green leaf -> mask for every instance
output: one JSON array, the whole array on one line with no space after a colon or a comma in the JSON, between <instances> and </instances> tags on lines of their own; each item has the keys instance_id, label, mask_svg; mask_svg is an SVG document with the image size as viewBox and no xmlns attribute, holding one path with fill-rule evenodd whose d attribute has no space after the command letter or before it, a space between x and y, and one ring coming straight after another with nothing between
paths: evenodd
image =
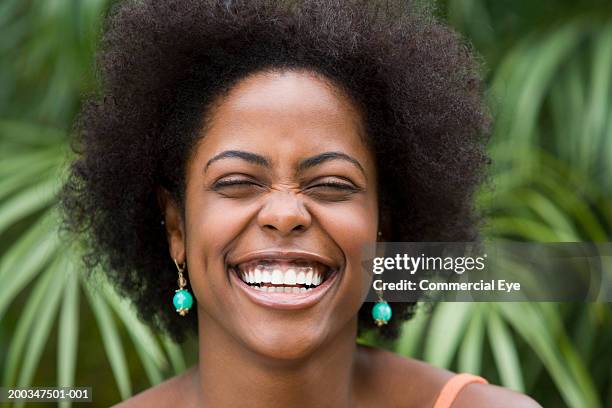
<instances>
[{"instance_id":1,"label":"green leaf","mask_svg":"<svg viewBox=\"0 0 612 408\"><path fill-rule=\"evenodd\" d=\"M484 332L484 327L483 318L480 303L474 307L474 314L473 314L460 348L458 358L458 365L459 371L479 375L481 371L481 363L483 346Z\"/></svg>"},{"instance_id":2,"label":"green leaf","mask_svg":"<svg viewBox=\"0 0 612 408\"><path fill-rule=\"evenodd\" d=\"M116 312L137 347L144 351L148 361L149 361L159 370L164 370L168 367L168 363L160 346L150 329L137 318L135 309L127 300L118 297L114 290L108 283L103 286L105 298L108 303Z\"/></svg>"},{"instance_id":3,"label":"green leaf","mask_svg":"<svg viewBox=\"0 0 612 408\"><path fill-rule=\"evenodd\" d=\"M162 342L169 358L175 374L183 373L186 369L186 364L184 358L183 353L180 347L176 343L166 336L162 336Z\"/></svg>"},{"instance_id":4,"label":"green leaf","mask_svg":"<svg viewBox=\"0 0 612 408\"><path fill-rule=\"evenodd\" d=\"M496 312L492 312L487 315L487 327L491 346L493 353L501 379L503 385L516 391L525 392L524 382L518 357L518 354L510 333L503 321Z\"/></svg>"},{"instance_id":5,"label":"green leaf","mask_svg":"<svg viewBox=\"0 0 612 408\"><path fill-rule=\"evenodd\" d=\"M555 242L559 241L559 236L558 232L543 223L519 217L513 217L499 216L490 220L486 229L487 233L494 236L519 236L528 241L543 242Z\"/></svg>"},{"instance_id":6,"label":"green leaf","mask_svg":"<svg viewBox=\"0 0 612 408\"><path fill-rule=\"evenodd\" d=\"M86 284L86 294L99 327L107 357L110 363L122 399L126 399L132 394L131 383L124 350L117 327L108 306L104 300L103 294Z\"/></svg>"},{"instance_id":7,"label":"green leaf","mask_svg":"<svg viewBox=\"0 0 612 408\"><path fill-rule=\"evenodd\" d=\"M57 146L65 141L66 132L53 128L41 126L24 121L2 119L0 122L0 139L4 142L9 142L33 147L48 146Z\"/></svg>"},{"instance_id":8,"label":"green leaf","mask_svg":"<svg viewBox=\"0 0 612 408\"><path fill-rule=\"evenodd\" d=\"M560 210L555 202L540 192L533 189L523 188L516 192L519 198L525 205L536 213L540 218L544 222L557 233L561 242L576 242L579 238L570 220L568 219L567 214Z\"/></svg>"},{"instance_id":9,"label":"green leaf","mask_svg":"<svg viewBox=\"0 0 612 408\"><path fill-rule=\"evenodd\" d=\"M402 327L401 336L398 340L396 346L396 352L404 356L413 357L417 357L417 352L422 342L427 325L430 319L430 317L425 310L419 309L416 313L413 318L403 323Z\"/></svg>"},{"instance_id":10,"label":"green leaf","mask_svg":"<svg viewBox=\"0 0 612 408\"><path fill-rule=\"evenodd\" d=\"M558 345L564 360L567 364L576 382L589 400L600 402L597 393L596 388L590 374L586 368L575 347L567 335L558 307L552 303L543 303L541 307L543 317L551 327L551 332L555 340Z\"/></svg>"},{"instance_id":11,"label":"green leaf","mask_svg":"<svg viewBox=\"0 0 612 408\"><path fill-rule=\"evenodd\" d=\"M40 180L46 173L53 172L59 163L57 156L44 157L42 160L30 161L23 160L21 167L25 166L25 168L21 168L16 169L9 174L2 175L0 179L0 201L5 200L10 194L14 194L19 190L23 189L30 186Z\"/></svg>"},{"instance_id":12,"label":"green leaf","mask_svg":"<svg viewBox=\"0 0 612 408\"><path fill-rule=\"evenodd\" d=\"M453 357L462 338L474 307L473 304L465 302L443 302L438 304L434 312L426 340L424 354L424 359L428 362L435 366L445 368L449 367Z\"/></svg>"},{"instance_id":13,"label":"green leaf","mask_svg":"<svg viewBox=\"0 0 612 408\"><path fill-rule=\"evenodd\" d=\"M526 36L522 42L510 53L508 58L503 62L493 83L492 88L495 95L504 101L505 112L499 113L504 119L496 129L496 134L504 139L511 140L520 146L525 146L531 143L539 113L547 90L561 64L572 52L578 44L583 35L583 23L577 20L572 21L540 38L534 36Z\"/></svg>"},{"instance_id":14,"label":"green leaf","mask_svg":"<svg viewBox=\"0 0 612 408\"><path fill-rule=\"evenodd\" d=\"M6 309L23 288L33 279L56 253L59 246L59 241L56 230L53 225L54 215L53 211L49 211L14 244L5 253L0 264L0 307L0 318L5 314Z\"/></svg>"},{"instance_id":15,"label":"green leaf","mask_svg":"<svg viewBox=\"0 0 612 408\"><path fill-rule=\"evenodd\" d=\"M67 263L64 258L60 258L59 262L55 263L51 270L52 276L50 285L44 296L44 300L37 314L37 324L33 325L32 329L28 335L27 352L24 358L17 382L17 387L29 387L40 361L41 356L48 339L50 331L53 326L56 319L57 312L61 297L64 290L65 274ZM22 406L25 401L21 401L15 404L16 407Z\"/></svg>"},{"instance_id":16,"label":"green leaf","mask_svg":"<svg viewBox=\"0 0 612 408\"><path fill-rule=\"evenodd\" d=\"M556 141L554 148L557 157L571 164L576 151L575 142L576 136L581 132L582 124L582 119L585 115L585 111L586 87L587 79L583 69L583 63L574 57L568 64L561 74L559 80L552 84L550 96L550 105L553 118L552 126Z\"/></svg>"},{"instance_id":17,"label":"green leaf","mask_svg":"<svg viewBox=\"0 0 612 408\"><path fill-rule=\"evenodd\" d=\"M50 205L55 197L58 186L58 180L53 177L49 178L31 187L24 190L10 199L3 202L0 206L0 235L10 226L17 221Z\"/></svg>"},{"instance_id":18,"label":"green leaf","mask_svg":"<svg viewBox=\"0 0 612 408\"><path fill-rule=\"evenodd\" d=\"M161 383L163 380L163 376L162 371L160 368L147 353L142 346L142 343L137 340L132 332L129 332L132 340L134 344L148 379L151 384L154 385Z\"/></svg>"},{"instance_id":19,"label":"green leaf","mask_svg":"<svg viewBox=\"0 0 612 408\"><path fill-rule=\"evenodd\" d=\"M577 381L570 369L566 364L563 356L556 344L557 344L551 333L549 324L537 310L538 303L512 303L508 302L498 304L499 309L510 324L532 348L542 361L557 387L566 404L570 407L590 407L597 408L602 406L596 394L585 388Z\"/></svg>"},{"instance_id":20,"label":"green leaf","mask_svg":"<svg viewBox=\"0 0 612 408\"><path fill-rule=\"evenodd\" d=\"M590 81L590 95L585 116L581 122L584 130L575 139L579 141L578 150L574 155L574 164L588 174L594 170L593 165L598 161L592 160L600 157L599 152L603 147L605 135L606 123L609 119L607 115L610 104L609 100L612 67L612 24L608 24L598 36L593 48Z\"/></svg>"},{"instance_id":21,"label":"green leaf","mask_svg":"<svg viewBox=\"0 0 612 408\"><path fill-rule=\"evenodd\" d=\"M59 257L54 260L52 265L44 271L39 279L35 283L29 295L24 309L19 318L16 329L11 338L11 342L8 351L6 364L4 368L2 383L5 386L11 386L15 385L15 379L22 356L23 349L27 344L33 330L34 321L39 319L44 309L49 309L47 302L50 293L54 293L57 288L59 280L55 279L56 275L57 265L62 261Z\"/></svg>"},{"instance_id":22,"label":"green leaf","mask_svg":"<svg viewBox=\"0 0 612 408\"><path fill-rule=\"evenodd\" d=\"M66 272L67 279L60 317L58 331L58 349L57 353L58 359L57 365L58 375L58 387L71 387L75 386L75 376L77 359L79 324L79 275L71 261L69 264ZM59 403L59 407L71 407L71 401L63 401Z\"/></svg>"}]
</instances>

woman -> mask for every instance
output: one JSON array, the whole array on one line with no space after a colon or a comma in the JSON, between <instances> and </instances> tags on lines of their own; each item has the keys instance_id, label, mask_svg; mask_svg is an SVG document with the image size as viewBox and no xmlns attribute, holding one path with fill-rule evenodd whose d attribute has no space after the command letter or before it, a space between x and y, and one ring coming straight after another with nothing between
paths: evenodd
<instances>
[{"instance_id":1,"label":"woman","mask_svg":"<svg viewBox=\"0 0 612 408\"><path fill-rule=\"evenodd\" d=\"M484 179L489 119L481 104L481 84L473 58L456 34L433 19L427 11L402 3L362 1L275 1L149 0L121 2L109 18L100 53L101 95L90 98L80 117L76 150L79 154L62 195L68 227L88 234L90 250L85 259L91 267L101 264L122 295L131 298L143 319L180 340L190 332L198 334L199 362L195 367L124 402L121 406L281 407L418 407L539 406L528 397L493 385L481 378L459 375L387 352L355 345L358 333L375 329L383 339L396 339L401 323L413 314L413 304L392 303L393 316L379 316L380 329L371 316L372 304L363 304L368 283L360 272L362 244L374 241L476 241L479 217L472 205L473 192Z\"/></svg>"}]
</instances>

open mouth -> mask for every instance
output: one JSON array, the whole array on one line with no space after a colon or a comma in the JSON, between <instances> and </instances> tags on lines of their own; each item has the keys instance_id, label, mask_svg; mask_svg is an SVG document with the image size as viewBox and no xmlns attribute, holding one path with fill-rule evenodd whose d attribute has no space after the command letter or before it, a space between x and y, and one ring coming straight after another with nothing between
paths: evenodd
<instances>
[{"instance_id":1,"label":"open mouth","mask_svg":"<svg viewBox=\"0 0 612 408\"><path fill-rule=\"evenodd\" d=\"M296 260L284 259L260 259L231 266L230 269L247 285L255 290L271 293L304 293L312 290L318 287L331 277L336 271L330 267L315 261L294 259Z\"/></svg>"}]
</instances>

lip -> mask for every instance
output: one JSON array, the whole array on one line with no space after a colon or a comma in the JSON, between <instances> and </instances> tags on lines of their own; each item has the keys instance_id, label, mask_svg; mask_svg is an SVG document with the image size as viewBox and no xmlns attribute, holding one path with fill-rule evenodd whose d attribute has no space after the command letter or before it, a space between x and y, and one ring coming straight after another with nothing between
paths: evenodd
<instances>
[{"instance_id":1,"label":"lip","mask_svg":"<svg viewBox=\"0 0 612 408\"><path fill-rule=\"evenodd\" d=\"M267 250L263 250L250 252L228 262L229 266L235 266L244 263L259 260L271 259L280 260L302 260L320 263L334 270L338 270L338 266L332 259L312 252L297 250L269 249Z\"/></svg>"},{"instance_id":2,"label":"lip","mask_svg":"<svg viewBox=\"0 0 612 408\"><path fill-rule=\"evenodd\" d=\"M228 266L233 269L235 265L247 262L266 259L271 260L304 260L312 262L318 262L332 269L331 275L323 282L318 286L306 292L296 293L261 292L253 289L238 277L236 271L228 270L232 286L239 288L253 303L269 308L281 310L292 310L308 308L319 302L329 291L337 280L340 273L340 269L333 260L314 253L290 250L267 250L248 253L232 261Z\"/></svg>"},{"instance_id":3,"label":"lip","mask_svg":"<svg viewBox=\"0 0 612 408\"><path fill-rule=\"evenodd\" d=\"M339 271L335 270L325 281L318 286L306 292L300 293L284 293L273 292L275 293L257 291L253 289L239 278L236 273L230 271L230 279L233 285L241 290L250 300L259 305L275 309L284 310L291 310L307 308L312 306L321 300L333 285L338 278Z\"/></svg>"}]
</instances>

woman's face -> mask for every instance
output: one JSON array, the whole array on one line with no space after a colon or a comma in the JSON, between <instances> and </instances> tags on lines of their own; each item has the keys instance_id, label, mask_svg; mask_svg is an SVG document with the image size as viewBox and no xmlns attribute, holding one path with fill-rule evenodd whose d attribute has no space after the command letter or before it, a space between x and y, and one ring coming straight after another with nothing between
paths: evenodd
<instances>
[{"instance_id":1,"label":"woman's face","mask_svg":"<svg viewBox=\"0 0 612 408\"><path fill-rule=\"evenodd\" d=\"M189 276L197 302L201 330L220 330L243 346L261 355L283 359L303 358L339 334L356 328L357 313L367 291L367 278L361 269L362 245L376 240L378 216L375 164L371 153L364 143L361 119L353 104L335 88L311 73L286 71L273 73L257 73L239 82L213 109L210 121L187 166L184 236L178 240L179 252L185 250Z\"/></svg>"}]
</instances>

